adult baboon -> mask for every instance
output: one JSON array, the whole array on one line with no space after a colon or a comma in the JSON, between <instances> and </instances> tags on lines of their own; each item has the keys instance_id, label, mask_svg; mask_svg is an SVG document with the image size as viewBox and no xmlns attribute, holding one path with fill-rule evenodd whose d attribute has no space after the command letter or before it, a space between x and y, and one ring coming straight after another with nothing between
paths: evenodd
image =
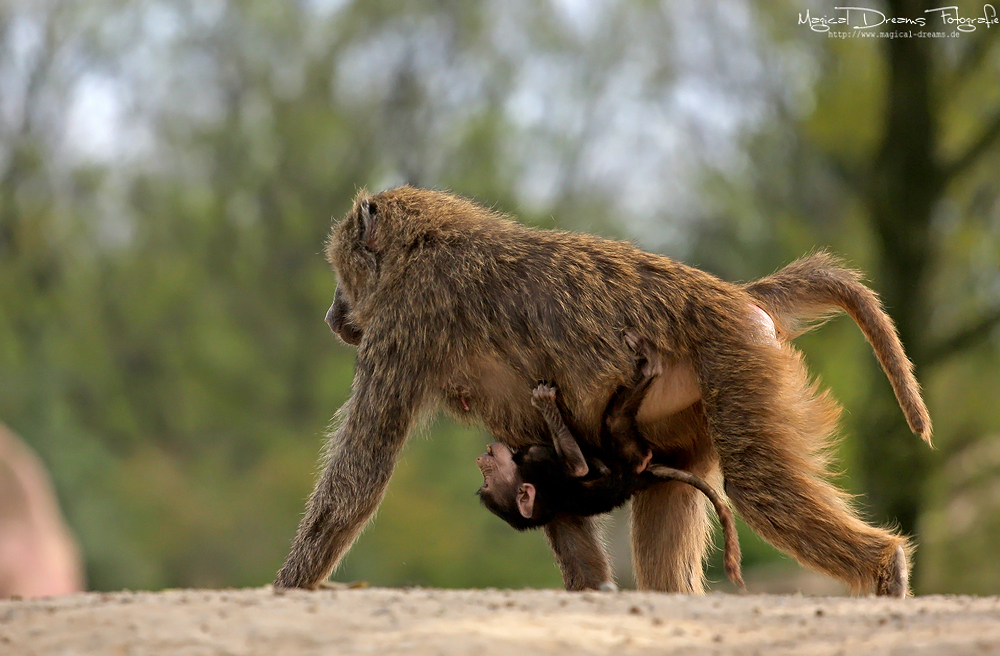
<instances>
[{"instance_id":1,"label":"adult baboon","mask_svg":"<svg viewBox=\"0 0 1000 656\"><path fill-rule=\"evenodd\" d=\"M328 576L377 508L401 448L420 412L443 406L457 416L482 422L501 442L521 447L545 430L530 393L542 379L560 386L575 435L597 441L602 413L614 391L630 380L635 358L620 336L630 328L649 338L663 357L693 371L702 399L679 413L669 380L654 381L637 416L641 432L654 451L676 451L690 472L704 479L721 470L727 492L739 513L759 534L809 567L843 580L855 590L902 596L906 588L906 538L863 522L827 479L823 453L836 426L840 407L811 383L797 350L762 339L755 303L772 317L782 338L796 335L798 317L812 318L842 307L858 322L882 363L912 429L929 442L931 424L894 326L871 291L827 255L819 253L745 288L631 245L582 234L530 229L467 200L446 193L403 187L373 195L360 192L348 217L333 228L326 253L340 281L327 319L342 338L358 346L353 392L330 439L324 470L311 496L290 553L274 584L280 587L314 587ZM638 494L633 503L633 556L640 588L700 592L707 520L704 502L690 486L667 482ZM568 589L598 588L612 576L592 521L567 515L545 526Z\"/></svg>"}]
</instances>

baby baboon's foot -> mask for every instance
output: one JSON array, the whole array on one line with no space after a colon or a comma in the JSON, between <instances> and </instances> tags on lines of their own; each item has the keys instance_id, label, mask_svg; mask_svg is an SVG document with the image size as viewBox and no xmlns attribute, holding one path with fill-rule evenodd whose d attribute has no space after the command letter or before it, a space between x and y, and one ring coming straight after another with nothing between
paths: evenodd
<instances>
[{"instance_id":1,"label":"baby baboon's foot","mask_svg":"<svg viewBox=\"0 0 1000 656\"><path fill-rule=\"evenodd\" d=\"M637 354L641 354L641 350L643 338L636 333L630 330L626 330L624 333L624 339L627 345Z\"/></svg>"},{"instance_id":2,"label":"baby baboon's foot","mask_svg":"<svg viewBox=\"0 0 1000 656\"><path fill-rule=\"evenodd\" d=\"M635 352L637 359L637 363L644 378L649 379L654 378L663 373L663 367L662 360L650 341L634 332L630 330L625 330L624 337L627 345Z\"/></svg>"},{"instance_id":3,"label":"baby baboon's foot","mask_svg":"<svg viewBox=\"0 0 1000 656\"><path fill-rule=\"evenodd\" d=\"M636 472L641 473L647 469L652 460L653 456L652 450L649 450L643 458L641 462L637 465Z\"/></svg>"},{"instance_id":4,"label":"baby baboon's foot","mask_svg":"<svg viewBox=\"0 0 1000 656\"><path fill-rule=\"evenodd\" d=\"M905 553L903 548L900 544L896 549L893 559L889 565L882 578L878 583L877 595L898 598L905 598L907 593L908 581L908 568Z\"/></svg>"},{"instance_id":5,"label":"baby baboon's foot","mask_svg":"<svg viewBox=\"0 0 1000 656\"><path fill-rule=\"evenodd\" d=\"M556 395L557 391L555 386L545 383L541 383L532 390L532 405L537 409L542 410L556 406Z\"/></svg>"}]
</instances>

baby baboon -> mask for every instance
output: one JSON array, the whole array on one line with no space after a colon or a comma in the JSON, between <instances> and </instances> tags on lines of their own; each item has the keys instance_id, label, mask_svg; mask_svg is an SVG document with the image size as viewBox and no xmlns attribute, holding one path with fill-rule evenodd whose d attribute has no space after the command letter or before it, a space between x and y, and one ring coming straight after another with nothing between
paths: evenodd
<instances>
[{"instance_id":1,"label":"baby baboon","mask_svg":"<svg viewBox=\"0 0 1000 656\"><path fill-rule=\"evenodd\" d=\"M552 432L554 442L563 442L562 453L573 452L587 464L583 472L560 456L556 447L536 444L514 452L500 442L491 444L477 462L484 476L484 482L478 493L483 505L514 528L521 531L544 525L563 514L586 516L607 512L623 504L636 492L658 482L670 480L685 482L703 492L716 509L724 535L724 565L728 578L741 589L745 589L740 570L740 549L734 519L728 506L710 485L692 474L655 462L651 451L637 464L628 452L615 452L618 446L640 438L635 422L635 414L658 369L642 365L639 379L634 387L621 389L614 394L605 414L605 432L601 452L585 457L579 444L567 426L557 402L555 388L542 383L533 392L533 402L543 415Z\"/></svg>"},{"instance_id":2,"label":"baby baboon","mask_svg":"<svg viewBox=\"0 0 1000 656\"><path fill-rule=\"evenodd\" d=\"M629 384L618 389L608 403L603 416L599 444L590 444L577 438L567 424L567 414L560 404L555 386L543 383L532 390L532 403L542 416L548 430L540 443L512 451L501 443L493 444L476 460L484 476L484 484L478 493L485 506L518 530L542 526L558 515L566 514L587 516L608 512L622 505L636 492L655 482L646 472L654 456L638 431L635 416L652 382L664 372L660 359L647 341L627 331L624 339L636 353L635 374Z\"/></svg>"},{"instance_id":3,"label":"baby baboon","mask_svg":"<svg viewBox=\"0 0 1000 656\"><path fill-rule=\"evenodd\" d=\"M837 426L839 406L812 383L798 353L791 345L762 339L756 304L772 317L782 340L803 330L798 321L845 309L858 323L883 366L911 428L929 442L931 424L916 381L892 323L873 292L828 254L814 254L756 283L741 286L627 244L586 235L530 229L467 200L446 193L403 187L373 195L360 191L348 217L333 227L326 253L340 280L328 320L333 329L358 347L353 392L329 441L324 470L311 496L290 553L275 582L278 587L314 587L330 573L378 507L402 446L421 413L443 406L458 417L483 424L500 441L516 449L531 444L545 428L529 392L539 380L552 381L561 390L567 424L583 443L598 444L604 410L615 391L630 381L635 357L619 335L637 327L671 368L694 376L699 395L688 408L680 407L669 375L653 381L635 419L653 452L677 454L678 467L707 480L722 473L730 500L751 528L804 565L843 580L855 590L902 596L906 589L906 537L864 523L828 479L824 453ZM700 592L708 526L704 500L691 487L670 481L639 492L633 500L633 559L640 588L687 592ZM569 589L597 588L610 579L610 569L591 518L564 516L544 526Z\"/></svg>"},{"instance_id":4,"label":"baby baboon","mask_svg":"<svg viewBox=\"0 0 1000 656\"><path fill-rule=\"evenodd\" d=\"M554 479L548 477L561 461L551 447L531 446L529 457L520 457L503 444L498 442L489 445L486 453L477 460L484 474L484 484L479 493L480 498L488 509L516 529L521 531L542 526L561 516L551 509L555 506L580 507L584 511L565 513L576 516L589 516L603 511L590 512L595 508L605 507L608 511L624 503L630 494L659 482L676 481L689 485L705 494L712 504L718 515L724 538L724 568L730 581L739 588L746 589L741 574L741 551L734 517L726 502L708 483L686 471L653 462L634 479L626 477L625 481L634 480L633 487L616 487L606 481L594 481L597 487L588 491L590 498L601 499L601 503L593 505L579 504L575 501L566 501L572 491L582 488L558 473ZM615 499L619 502L613 506L603 499ZM609 495L602 498L592 493L600 491ZM534 466L524 464L534 458Z\"/></svg>"},{"instance_id":5,"label":"baby baboon","mask_svg":"<svg viewBox=\"0 0 1000 656\"><path fill-rule=\"evenodd\" d=\"M588 516L608 512L626 502L636 492L652 483L643 475L653 456L636 427L635 416L651 383L659 373L655 356L651 349L637 349L636 373L633 381L615 392L605 409L599 444L591 444L577 439L566 422L566 414L560 406L555 386L543 383L532 390L532 402L546 422L548 440L512 451L499 442L489 446L477 462L484 476L484 484L479 491L480 499L487 508L518 530L542 526L561 514Z\"/></svg>"}]
</instances>

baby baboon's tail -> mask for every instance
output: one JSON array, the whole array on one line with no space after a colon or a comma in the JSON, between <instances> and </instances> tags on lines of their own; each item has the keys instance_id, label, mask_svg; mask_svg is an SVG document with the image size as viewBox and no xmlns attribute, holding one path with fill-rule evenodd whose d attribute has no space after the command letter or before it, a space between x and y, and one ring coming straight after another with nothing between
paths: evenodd
<instances>
[{"instance_id":1,"label":"baby baboon's tail","mask_svg":"<svg viewBox=\"0 0 1000 656\"><path fill-rule=\"evenodd\" d=\"M742 590L747 590L741 575L741 551L734 517L728 505L718 493L707 483L702 479L689 472L661 465L649 465L646 471L650 474L663 480L673 480L686 483L703 492L710 500L718 514L724 537L724 568L728 577L732 583Z\"/></svg>"},{"instance_id":2,"label":"baby baboon's tail","mask_svg":"<svg viewBox=\"0 0 1000 656\"><path fill-rule=\"evenodd\" d=\"M845 267L838 258L825 251L820 251L799 259L773 274L745 285L745 290L755 298L774 321L780 338L789 339L800 335L841 311L847 312L855 321L872 347L893 389L910 428L930 445L932 425L910 362L905 353L894 324L884 309L876 293L861 282L862 276L858 271Z\"/></svg>"}]
</instances>

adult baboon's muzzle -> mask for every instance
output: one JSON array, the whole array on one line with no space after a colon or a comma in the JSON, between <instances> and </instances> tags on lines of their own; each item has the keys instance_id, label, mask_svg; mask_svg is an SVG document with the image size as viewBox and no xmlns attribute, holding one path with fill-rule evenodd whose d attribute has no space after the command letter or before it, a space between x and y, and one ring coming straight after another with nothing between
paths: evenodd
<instances>
[{"instance_id":1,"label":"adult baboon's muzzle","mask_svg":"<svg viewBox=\"0 0 1000 656\"><path fill-rule=\"evenodd\" d=\"M338 284L333 302L325 316L325 320L331 330L339 336L345 343L356 346L360 343L363 332L348 319L350 307L341 289Z\"/></svg>"}]
</instances>

